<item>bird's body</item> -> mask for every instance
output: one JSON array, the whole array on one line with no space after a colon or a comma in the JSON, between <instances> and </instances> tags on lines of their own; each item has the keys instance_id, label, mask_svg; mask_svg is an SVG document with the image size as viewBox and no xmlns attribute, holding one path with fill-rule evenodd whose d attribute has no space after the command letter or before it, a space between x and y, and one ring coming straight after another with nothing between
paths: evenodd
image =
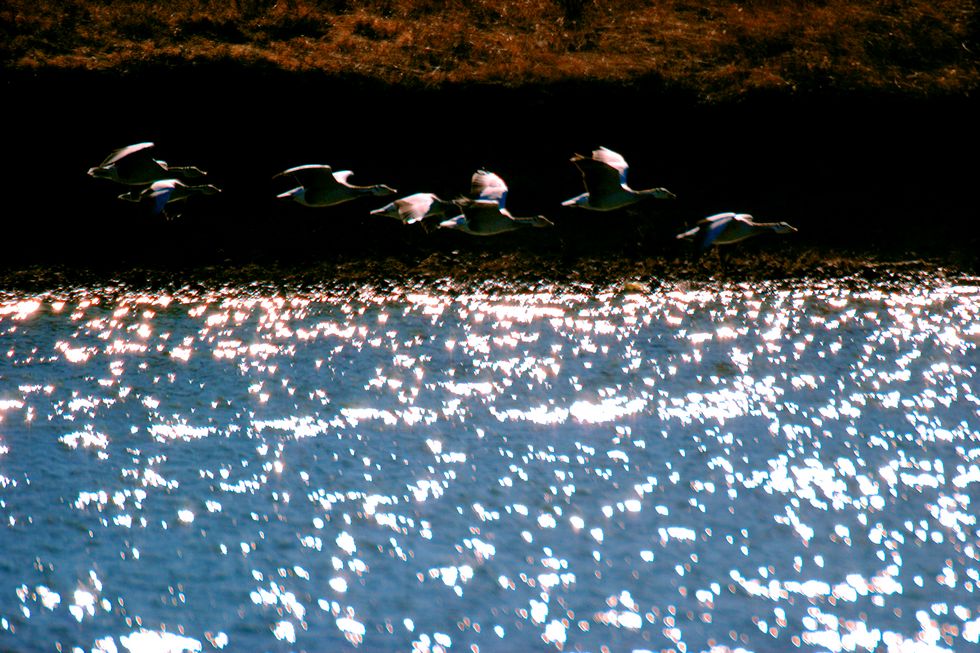
<instances>
[{"instance_id":1,"label":"bird's body","mask_svg":"<svg viewBox=\"0 0 980 653\"><path fill-rule=\"evenodd\" d=\"M463 214L454 218L441 222L438 227L457 230L471 235L482 236L491 236L516 230L527 227L550 227L554 224L543 216L523 217L515 217L493 200L460 199L455 202L462 209Z\"/></svg>"},{"instance_id":2,"label":"bird's body","mask_svg":"<svg viewBox=\"0 0 980 653\"><path fill-rule=\"evenodd\" d=\"M308 207L329 207L365 196L384 196L395 194L395 190L385 185L357 186L350 184L347 179L353 174L350 170L334 171L327 165L311 164L291 168L276 175L275 177L292 176L299 185L276 196L281 199L291 200Z\"/></svg>"},{"instance_id":3,"label":"bird's body","mask_svg":"<svg viewBox=\"0 0 980 653\"><path fill-rule=\"evenodd\" d=\"M439 223L440 228L452 229L476 236L492 236L528 227L550 227L554 224L542 216L524 217L513 217L505 207L508 187L501 177L494 173L481 169L473 173L469 197L454 200L453 204L461 210L463 214Z\"/></svg>"},{"instance_id":4,"label":"bird's body","mask_svg":"<svg viewBox=\"0 0 980 653\"><path fill-rule=\"evenodd\" d=\"M195 195L209 195L219 193L220 189L210 184L190 186L176 179L165 179L154 182L144 189L130 191L119 196L121 199L134 202L144 202L150 205L153 213L166 215L166 205L183 201Z\"/></svg>"},{"instance_id":5,"label":"bird's body","mask_svg":"<svg viewBox=\"0 0 980 653\"><path fill-rule=\"evenodd\" d=\"M765 233L774 233L783 234L798 231L786 222L761 223L755 221L751 215L726 212L707 217L699 222L694 228L677 235L677 238L693 241L702 252L714 245L725 245L739 242L753 236Z\"/></svg>"},{"instance_id":6,"label":"bird's body","mask_svg":"<svg viewBox=\"0 0 980 653\"><path fill-rule=\"evenodd\" d=\"M429 219L445 218L450 212L458 214L458 210L454 202L443 200L431 193L417 193L396 200L381 208L371 211L372 215L384 216L399 220L405 224L413 224L425 221Z\"/></svg>"},{"instance_id":7,"label":"bird's body","mask_svg":"<svg viewBox=\"0 0 980 653\"><path fill-rule=\"evenodd\" d=\"M151 141L127 146L114 151L98 166L88 169L88 175L97 178L106 179L125 185L143 186L164 179L172 179L177 177L192 178L204 176L206 173L198 168L191 166L178 167L169 165L164 161L155 159L150 155L154 145Z\"/></svg>"},{"instance_id":8,"label":"bird's body","mask_svg":"<svg viewBox=\"0 0 980 653\"><path fill-rule=\"evenodd\" d=\"M563 202L562 206L575 207L597 211L610 211L634 204L648 197L667 199L676 197L665 188L656 188L644 190L634 190L627 185L628 165L622 155L603 147L592 152L591 157L576 154L571 160L582 174L586 192Z\"/></svg>"}]
</instances>

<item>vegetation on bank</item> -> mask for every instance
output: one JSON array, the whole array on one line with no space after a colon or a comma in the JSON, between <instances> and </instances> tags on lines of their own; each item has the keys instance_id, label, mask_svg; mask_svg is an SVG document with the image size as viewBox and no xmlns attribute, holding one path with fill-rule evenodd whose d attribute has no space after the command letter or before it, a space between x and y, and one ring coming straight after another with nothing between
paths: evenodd
<instances>
[{"instance_id":1,"label":"vegetation on bank","mask_svg":"<svg viewBox=\"0 0 980 653\"><path fill-rule=\"evenodd\" d=\"M674 284L809 280L836 280L844 285L891 281L904 286L923 285L949 279L950 283L977 283L976 269L961 261L927 259L880 258L862 254L805 248L779 252L737 248L699 259L671 257L590 257L542 256L527 252L459 253L433 253L417 257L341 258L296 264L273 262L224 262L218 265L201 262L177 267L156 265L150 262L91 267L53 264L7 267L0 262L0 300L5 291L67 292L79 287L177 288L184 287L266 286L270 289L309 287L322 287L325 283L389 285L393 283L451 285L469 288L488 283L527 285L528 289L555 283L576 283L638 292Z\"/></svg>"},{"instance_id":2,"label":"vegetation on bank","mask_svg":"<svg viewBox=\"0 0 980 653\"><path fill-rule=\"evenodd\" d=\"M471 82L514 85L575 80L631 81L644 78L707 99L733 97L756 90L785 92L870 91L922 96L970 94L980 81L980 10L974 0L366 0L7 0L0 7L0 65L7 70L65 69L131 71L149 67L230 62L286 70L358 75L388 83L430 86Z\"/></svg>"}]
</instances>

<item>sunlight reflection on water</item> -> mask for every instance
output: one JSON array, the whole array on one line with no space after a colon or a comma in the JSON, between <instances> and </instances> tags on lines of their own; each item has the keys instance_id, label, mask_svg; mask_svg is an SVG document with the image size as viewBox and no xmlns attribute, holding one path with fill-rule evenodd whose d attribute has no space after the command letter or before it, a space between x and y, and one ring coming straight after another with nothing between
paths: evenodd
<instances>
[{"instance_id":1,"label":"sunlight reflection on water","mask_svg":"<svg viewBox=\"0 0 980 653\"><path fill-rule=\"evenodd\" d=\"M150 292L113 287L0 297L0 643L16 649L173 650L522 650L549 647L577 650L961 650L980 641L978 529L973 501L980 478L980 402L975 391L980 330L980 288L972 283L892 283L833 282L675 285L651 292L564 285L523 288L438 284L272 291L246 287Z\"/></svg>"}]
</instances>

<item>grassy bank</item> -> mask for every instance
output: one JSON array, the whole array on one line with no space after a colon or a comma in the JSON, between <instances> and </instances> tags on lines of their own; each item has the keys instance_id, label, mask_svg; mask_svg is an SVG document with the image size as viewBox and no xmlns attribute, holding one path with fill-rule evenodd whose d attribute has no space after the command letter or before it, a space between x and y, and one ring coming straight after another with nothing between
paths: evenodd
<instances>
[{"instance_id":1,"label":"grassy bank","mask_svg":"<svg viewBox=\"0 0 980 653\"><path fill-rule=\"evenodd\" d=\"M980 81L980 11L973 0L748 0L489 0L436 2L432 0L172 0L164 3L150 0L7 0L0 8L0 65L9 70L27 71L45 69L137 71L144 68L232 62L260 68L359 75L385 83L413 86L477 83L516 85L581 80L624 82L643 79L708 100L728 99L755 91L802 93L869 91L929 97L970 94Z\"/></svg>"}]
</instances>

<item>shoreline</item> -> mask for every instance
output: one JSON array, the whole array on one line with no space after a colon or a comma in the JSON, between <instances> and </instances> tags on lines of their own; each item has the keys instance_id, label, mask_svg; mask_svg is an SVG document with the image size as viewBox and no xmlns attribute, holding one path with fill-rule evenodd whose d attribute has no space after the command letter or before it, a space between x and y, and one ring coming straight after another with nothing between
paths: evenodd
<instances>
[{"instance_id":1,"label":"shoreline","mask_svg":"<svg viewBox=\"0 0 980 653\"><path fill-rule=\"evenodd\" d=\"M500 284L530 289L551 284L649 289L671 284L791 283L805 281L857 284L894 281L926 284L939 280L978 280L980 269L948 260L923 258L879 257L849 253L796 249L788 254L733 249L697 259L660 257L580 257L542 256L517 251L503 256L458 251L433 253L425 257L365 259L351 258L304 263L262 262L230 262L173 268L149 265L113 267L48 266L0 267L0 293L69 293L78 288L117 287L176 291L182 288L215 289L224 287L263 288L273 291L338 287L408 285L446 285L459 288Z\"/></svg>"}]
</instances>

